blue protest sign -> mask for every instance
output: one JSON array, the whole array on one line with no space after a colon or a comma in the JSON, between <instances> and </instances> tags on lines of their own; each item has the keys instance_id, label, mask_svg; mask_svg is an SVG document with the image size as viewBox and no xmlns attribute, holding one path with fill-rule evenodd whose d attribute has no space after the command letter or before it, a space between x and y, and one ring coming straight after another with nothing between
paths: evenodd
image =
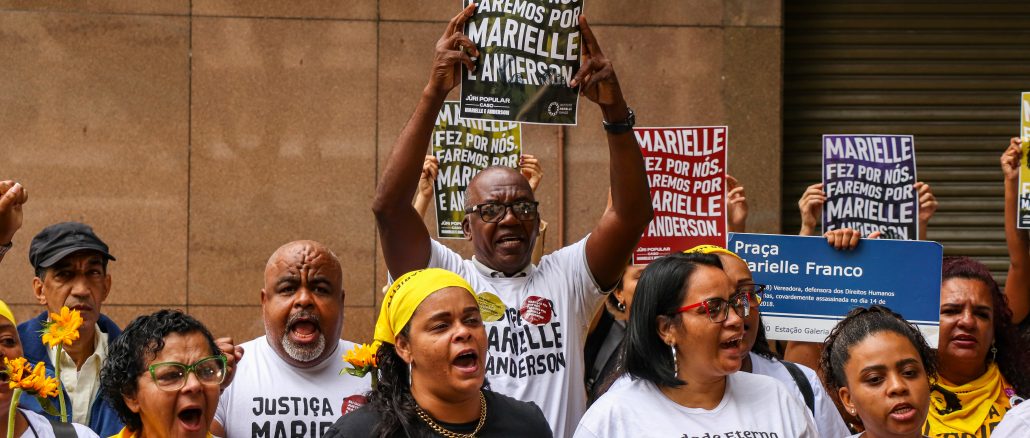
<instances>
[{"instance_id":1,"label":"blue protest sign","mask_svg":"<svg viewBox=\"0 0 1030 438\"><path fill-rule=\"evenodd\" d=\"M915 190L916 174L914 143L912 135L823 135L823 189L827 197L823 207L823 232L844 228L859 230L864 238L873 232L880 231L882 239L918 240L918 194Z\"/></svg>"},{"instance_id":2,"label":"blue protest sign","mask_svg":"<svg viewBox=\"0 0 1030 438\"><path fill-rule=\"evenodd\" d=\"M849 251L836 250L822 237L737 233L731 233L728 248L745 260L756 282L768 285L760 307L768 339L823 342L831 329L847 312L856 307L868 307L875 304L887 306L917 326L933 347L938 341L941 274L943 247L936 242L868 239L863 239L856 249Z\"/></svg>"}]
</instances>

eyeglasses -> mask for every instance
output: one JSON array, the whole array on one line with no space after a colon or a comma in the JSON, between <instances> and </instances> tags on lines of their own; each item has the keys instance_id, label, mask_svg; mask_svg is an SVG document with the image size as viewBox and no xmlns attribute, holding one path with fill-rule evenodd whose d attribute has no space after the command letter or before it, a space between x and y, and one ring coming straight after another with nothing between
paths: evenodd
<instances>
[{"instance_id":1,"label":"eyeglasses","mask_svg":"<svg viewBox=\"0 0 1030 438\"><path fill-rule=\"evenodd\" d=\"M738 286L735 293L746 295L749 306L756 309L764 300L764 292L767 286L763 284L752 283Z\"/></svg>"},{"instance_id":2,"label":"eyeglasses","mask_svg":"<svg viewBox=\"0 0 1030 438\"><path fill-rule=\"evenodd\" d=\"M681 307L674 312L676 314L685 312L702 306L712 323L721 323L727 320L730 307L732 307L738 316L745 317L749 315L749 305L746 305L747 301L745 294L735 293L728 300L718 297L711 298L694 304Z\"/></svg>"},{"instance_id":3,"label":"eyeglasses","mask_svg":"<svg viewBox=\"0 0 1030 438\"><path fill-rule=\"evenodd\" d=\"M204 358L190 365L174 362L165 362L153 364L148 367L154 383L161 389L167 391L177 391L184 387L190 373L193 373L202 384L211 385L218 385L222 383L225 377L226 359L222 354Z\"/></svg>"},{"instance_id":4,"label":"eyeglasses","mask_svg":"<svg viewBox=\"0 0 1030 438\"><path fill-rule=\"evenodd\" d=\"M466 214L478 213L484 222L493 223L499 223L504 217L508 208L510 208L517 219L521 221L528 221L537 219L539 217L538 210L539 203L535 201L517 201L509 204L495 203L484 203L476 205L466 210Z\"/></svg>"}]
</instances>

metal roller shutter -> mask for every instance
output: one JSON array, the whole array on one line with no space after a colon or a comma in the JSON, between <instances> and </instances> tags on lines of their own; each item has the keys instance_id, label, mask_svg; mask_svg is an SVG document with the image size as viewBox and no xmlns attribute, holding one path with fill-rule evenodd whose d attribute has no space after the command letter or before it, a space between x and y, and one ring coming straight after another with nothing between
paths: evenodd
<instances>
[{"instance_id":1,"label":"metal roller shutter","mask_svg":"<svg viewBox=\"0 0 1030 438\"><path fill-rule=\"evenodd\" d=\"M1030 1L985 2L929 1L785 1L783 196L783 233L796 233L801 226L797 203L806 186L820 181L821 134L836 133L914 134L919 179L931 185L940 205L928 229L928 239L943 243L946 255L968 255L986 263L1003 283L1008 265L1003 230L1003 187L998 158L1019 126L1019 91L1030 91Z\"/></svg>"}]
</instances>

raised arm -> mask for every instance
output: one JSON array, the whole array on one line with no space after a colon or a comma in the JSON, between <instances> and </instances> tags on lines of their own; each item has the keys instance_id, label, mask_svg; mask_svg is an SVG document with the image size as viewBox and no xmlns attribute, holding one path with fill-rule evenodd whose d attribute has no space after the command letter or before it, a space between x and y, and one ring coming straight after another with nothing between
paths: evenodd
<instances>
[{"instance_id":1,"label":"raised arm","mask_svg":"<svg viewBox=\"0 0 1030 438\"><path fill-rule=\"evenodd\" d=\"M653 216L643 158L633 131L616 134L607 132L609 154L612 207L605 212L593 230L586 244L587 261L592 275L602 289L608 290L618 282L627 260ZM583 59L581 67L569 85L580 86L580 93L599 105L605 121L615 123L627 121L630 113L611 62L603 53L585 18L582 14L579 19L582 38L581 48Z\"/></svg>"},{"instance_id":2,"label":"raised arm","mask_svg":"<svg viewBox=\"0 0 1030 438\"><path fill-rule=\"evenodd\" d=\"M21 184L14 181L0 181L0 246L5 246L11 244L15 233L21 228L23 221L23 205L28 199L27 192ZM0 261L3 261L5 251L0 248Z\"/></svg>"},{"instance_id":3,"label":"raised arm","mask_svg":"<svg viewBox=\"0 0 1030 438\"><path fill-rule=\"evenodd\" d=\"M444 33L437 42L430 78L414 111L394 145L378 185L372 207L383 248L384 257L389 271L396 278L412 270L424 268L428 265L430 256L430 236L420 216L411 203L417 187L423 159L437 115L448 93L460 83L460 64L472 70L476 68L466 51L474 56L479 54L473 43L461 30L465 21L471 16L475 9L475 4L471 4L450 20Z\"/></svg>"},{"instance_id":4,"label":"raised arm","mask_svg":"<svg viewBox=\"0 0 1030 438\"><path fill-rule=\"evenodd\" d=\"M430 204L433 200L434 186L439 167L439 160L433 155L426 155L424 161L416 195L413 206L419 216L424 218Z\"/></svg>"},{"instance_id":5,"label":"raised arm","mask_svg":"<svg viewBox=\"0 0 1030 438\"><path fill-rule=\"evenodd\" d=\"M519 167L520 173L526 178L533 192L536 193L543 175L543 172L538 160L533 154L521 154ZM541 219L537 238L535 240L531 259L533 264L538 264L542 258L544 251L547 227L547 222Z\"/></svg>"},{"instance_id":6,"label":"raised arm","mask_svg":"<svg viewBox=\"0 0 1030 438\"><path fill-rule=\"evenodd\" d=\"M919 215L918 219L919 223L918 240L927 240L927 233L928 223L935 213L938 206L938 202L935 197L930 186L922 182L917 182L913 184L917 193L919 206Z\"/></svg>"},{"instance_id":7,"label":"raised arm","mask_svg":"<svg viewBox=\"0 0 1030 438\"><path fill-rule=\"evenodd\" d=\"M1008 147L1001 157L1000 161L1004 177L1004 185L1005 197L1004 212L1005 234L1010 260L1008 274L1004 291L1012 314L1013 322L1018 323L1022 322L1030 312L1030 238L1026 229L1018 229L1017 224L1019 193L1019 178L1021 151L1021 138L1012 138Z\"/></svg>"},{"instance_id":8,"label":"raised arm","mask_svg":"<svg viewBox=\"0 0 1030 438\"><path fill-rule=\"evenodd\" d=\"M744 187L732 175L726 174L727 181L726 190L727 190L726 201L727 226L729 232L740 233L746 232L746 222L748 214L748 206Z\"/></svg>"},{"instance_id":9,"label":"raised arm","mask_svg":"<svg viewBox=\"0 0 1030 438\"><path fill-rule=\"evenodd\" d=\"M801 227L799 235L804 236L814 236L818 235L823 205L826 200L826 195L823 189L823 183L819 183L808 186L798 203L801 216Z\"/></svg>"}]
</instances>

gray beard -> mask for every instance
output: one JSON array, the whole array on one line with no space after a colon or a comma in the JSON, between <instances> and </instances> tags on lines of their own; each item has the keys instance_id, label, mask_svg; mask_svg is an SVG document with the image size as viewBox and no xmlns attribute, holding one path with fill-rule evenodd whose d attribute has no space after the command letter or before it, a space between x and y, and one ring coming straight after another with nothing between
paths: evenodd
<instances>
[{"instance_id":1,"label":"gray beard","mask_svg":"<svg viewBox=\"0 0 1030 438\"><path fill-rule=\"evenodd\" d=\"M319 334L317 341L314 345L301 345L294 342L289 337L288 331L283 336L280 342L285 352L293 359L300 362L311 362L318 358L324 351L326 346L326 342L325 337Z\"/></svg>"}]
</instances>

